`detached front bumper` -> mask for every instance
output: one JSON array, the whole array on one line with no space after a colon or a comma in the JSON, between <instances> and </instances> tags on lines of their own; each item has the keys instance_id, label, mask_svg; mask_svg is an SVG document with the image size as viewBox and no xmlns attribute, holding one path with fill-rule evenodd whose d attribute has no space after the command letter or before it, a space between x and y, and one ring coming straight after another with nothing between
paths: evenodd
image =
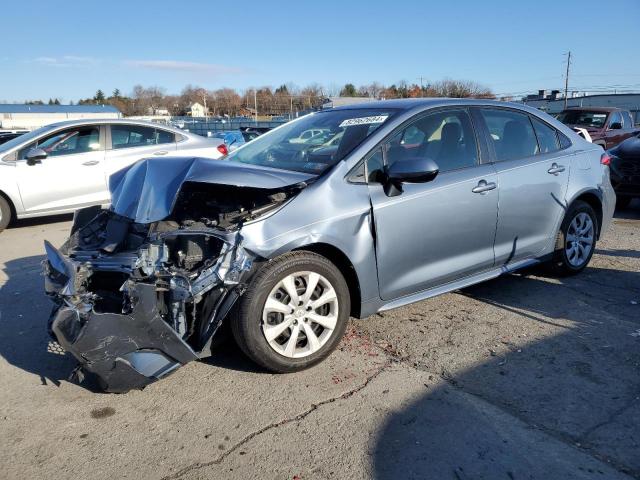
<instances>
[{"instance_id":1,"label":"detached front bumper","mask_svg":"<svg viewBox=\"0 0 640 480\"><path fill-rule=\"evenodd\" d=\"M101 314L91 311L82 318L78 309L63 304L54 310L51 321L51 330L62 347L76 358L85 371L95 374L106 391L119 393L141 388L168 375L180 366L198 358L196 354L159 315L156 309L155 286L139 284L135 292L137 299L131 315L107 313Z\"/></svg>"},{"instance_id":2,"label":"detached front bumper","mask_svg":"<svg viewBox=\"0 0 640 480\"><path fill-rule=\"evenodd\" d=\"M165 240L143 246L139 251L126 251L115 255L80 251L67 256L67 246L62 247L64 254L45 241L47 260L43 261L46 294L55 302L49 322L49 331L62 347L79 361L80 371L95 375L105 391L118 393L141 388L168 375L184 364L211 354L211 340L222 321L243 290L240 280L251 269L251 262L232 235L221 239L222 251L194 272L169 271ZM192 239L190 232L182 231L171 235L185 235ZM116 278L104 286L105 278Z\"/></svg>"},{"instance_id":3,"label":"detached front bumper","mask_svg":"<svg viewBox=\"0 0 640 480\"><path fill-rule=\"evenodd\" d=\"M45 264L45 291L56 303L50 319L50 331L63 348L75 357L84 371L95 374L104 389L110 392L123 392L133 389L140 389L151 383L168 375L180 366L198 358L195 352L159 314L156 288L153 284L136 283L129 296L131 300L131 310L130 314L98 313L92 309L91 294L80 294L76 288L88 273L85 266L72 262L51 246L47 245L48 260Z\"/></svg>"}]
</instances>

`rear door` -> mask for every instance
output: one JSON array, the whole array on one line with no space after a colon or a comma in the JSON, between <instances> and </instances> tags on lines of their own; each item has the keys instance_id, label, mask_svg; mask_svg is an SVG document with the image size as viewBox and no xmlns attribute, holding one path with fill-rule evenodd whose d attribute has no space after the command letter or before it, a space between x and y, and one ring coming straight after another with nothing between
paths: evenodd
<instances>
[{"instance_id":1,"label":"rear door","mask_svg":"<svg viewBox=\"0 0 640 480\"><path fill-rule=\"evenodd\" d=\"M556 129L534 116L512 109L481 107L478 117L484 120L484 127L493 158L499 184L498 221L495 243L496 266L536 256L554 240L556 225L564 212L566 192L570 170L570 157L561 150L559 134Z\"/></svg>"},{"instance_id":2,"label":"rear door","mask_svg":"<svg viewBox=\"0 0 640 480\"><path fill-rule=\"evenodd\" d=\"M59 130L30 144L18 152L18 159L16 163L19 190L26 213L54 212L95 204L109 203L109 196L107 186L103 172L103 166L105 151L105 127L98 125L86 125ZM35 165L27 165L26 154L33 148L40 148L46 151L48 156Z\"/></svg>"},{"instance_id":3,"label":"rear door","mask_svg":"<svg viewBox=\"0 0 640 480\"><path fill-rule=\"evenodd\" d=\"M174 154L177 148L175 134L169 131L151 126L115 123L110 125L110 134L107 143L107 147L104 172L107 182L110 175L130 165L143 158L154 157L160 157Z\"/></svg>"},{"instance_id":4,"label":"rear door","mask_svg":"<svg viewBox=\"0 0 640 480\"><path fill-rule=\"evenodd\" d=\"M426 114L402 128L374 154L367 163L370 195L375 223L377 260L380 294L382 299L389 300L431 288L491 268L494 263L493 245L496 227L498 191L496 174L492 165L480 163L481 157L470 116L465 109L447 109ZM376 176L383 166L417 157L426 155L439 165L439 173L433 181L427 183L403 184L403 192L396 196L388 196Z\"/></svg>"}]
</instances>

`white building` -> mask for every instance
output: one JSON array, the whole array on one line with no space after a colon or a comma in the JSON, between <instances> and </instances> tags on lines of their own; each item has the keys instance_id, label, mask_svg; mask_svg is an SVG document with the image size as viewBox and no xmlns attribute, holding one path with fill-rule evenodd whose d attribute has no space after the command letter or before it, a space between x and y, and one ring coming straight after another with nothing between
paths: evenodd
<instances>
[{"instance_id":1,"label":"white building","mask_svg":"<svg viewBox=\"0 0 640 480\"><path fill-rule=\"evenodd\" d=\"M87 119L122 118L121 112L114 107L109 105L36 105L14 104L0 104L0 129L25 129L32 130L53 123L66 120Z\"/></svg>"},{"instance_id":2,"label":"white building","mask_svg":"<svg viewBox=\"0 0 640 480\"><path fill-rule=\"evenodd\" d=\"M204 106L197 102L196 102L191 105L189 115L193 117L203 117L207 116L208 112L206 108Z\"/></svg>"}]
</instances>

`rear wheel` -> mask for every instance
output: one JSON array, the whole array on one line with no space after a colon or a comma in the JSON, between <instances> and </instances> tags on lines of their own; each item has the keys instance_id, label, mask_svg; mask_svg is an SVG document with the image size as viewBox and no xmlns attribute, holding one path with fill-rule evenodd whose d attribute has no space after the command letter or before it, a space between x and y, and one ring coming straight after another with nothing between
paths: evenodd
<instances>
[{"instance_id":1,"label":"rear wheel","mask_svg":"<svg viewBox=\"0 0 640 480\"><path fill-rule=\"evenodd\" d=\"M322 361L335 349L342 337L347 325L350 309L349 289L339 270L326 258L312 252L298 251L288 253L265 264L252 279L245 294L241 297L231 319L232 332L237 343L247 356L266 369L281 373L303 370Z\"/></svg>"},{"instance_id":2,"label":"rear wheel","mask_svg":"<svg viewBox=\"0 0 640 480\"><path fill-rule=\"evenodd\" d=\"M11 208L7 200L0 194L0 232L4 230L8 226L12 219L12 213Z\"/></svg>"},{"instance_id":3,"label":"rear wheel","mask_svg":"<svg viewBox=\"0 0 640 480\"><path fill-rule=\"evenodd\" d=\"M568 210L558 235L552 266L553 270L560 275L571 275L579 273L586 267L594 253L598 226L596 213L589 204L578 200Z\"/></svg>"}]
</instances>

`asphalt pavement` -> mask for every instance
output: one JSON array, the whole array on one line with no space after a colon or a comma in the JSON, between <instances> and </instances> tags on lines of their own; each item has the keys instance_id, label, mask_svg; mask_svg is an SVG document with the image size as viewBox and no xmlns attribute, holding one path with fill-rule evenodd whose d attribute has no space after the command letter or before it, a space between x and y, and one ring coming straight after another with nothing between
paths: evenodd
<instances>
[{"instance_id":1,"label":"asphalt pavement","mask_svg":"<svg viewBox=\"0 0 640 480\"><path fill-rule=\"evenodd\" d=\"M69 216L24 221L0 234L0 461L2 478L78 478L193 479L206 478L343 479L640 479L640 201L616 215L612 228L601 241L591 264L579 277L553 278L539 268L508 276L362 320L352 320L341 346L326 362L299 374L277 375L265 373L246 360L230 340L212 358L190 364L144 390L120 395L100 393L68 379L75 362L49 341L45 327L51 304L42 292L43 239L59 246L70 228Z\"/></svg>"}]
</instances>

